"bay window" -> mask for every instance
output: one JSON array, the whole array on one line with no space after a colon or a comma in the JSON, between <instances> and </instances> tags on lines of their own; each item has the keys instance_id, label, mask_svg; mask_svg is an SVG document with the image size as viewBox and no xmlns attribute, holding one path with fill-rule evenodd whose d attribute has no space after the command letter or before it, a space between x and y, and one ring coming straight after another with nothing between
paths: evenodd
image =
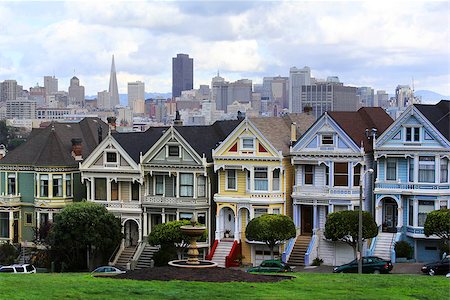
<instances>
[{"instance_id":1,"label":"bay window","mask_svg":"<svg viewBox=\"0 0 450 300\"><path fill-rule=\"evenodd\" d=\"M11 195L15 195L16 193L16 173L8 173L8 194Z\"/></svg>"},{"instance_id":2,"label":"bay window","mask_svg":"<svg viewBox=\"0 0 450 300\"><path fill-rule=\"evenodd\" d=\"M448 181L448 159L446 158L442 158L440 161L440 182L443 183L447 183Z\"/></svg>"},{"instance_id":3,"label":"bay window","mask_svg":"<svg viewBox=\"0 0 450 300\"><path fill-rule=\"evenodd\" d=\"M0 237L3 238L9 238L9 212L0 212Z\"/></svg>"},{"instance_id":4,"label":"bay window","mask_svg":"<svg viewBox=\"0 0 450 300\"><path fill-rule=\"evenodd\" d=\"M139 199L139 192L140 186L139 182L132 182L131 186L132 192L132 198L130 198L134 201L138 201Z\"/></svg>"},{"instance_id":5,"label":"bay window","mask_svg":"<svg viewBox=\"0 0 450 300\"><path fill-rule=\"evenodd\" d=\"M414 160L413 158L409 158L408 161L409 168L408 169L409 175L408 179L409 177L409 182L414 182Z\"/></svg>"},{"instance_id":6,"label":"bay window","mask_svg":"<svg viewBox=\"0 0 450 300\"><path fill-rule=\"evenodd\" d=\"M103 201L107 200L106 194L106 178L96 178L94 179L95 191L95 199L93 200L103 200Z\"/></svg>"},{"instance_id":7,"label":"bay window","mask_svg":"<svg viewBox=\"0 0 450 300\"><path fill-rule=\"evenodd\" d=\"M62 175L53 175L52 177L53 193L53 197L62 197L63 195L63 194Z\"/></svg>"},{"instance_id":8,"label":"bay window","mask_svg":"<svg viewBox=\"0 0 450 300\"><path fill-rule=\"evenodd\" d=\"M49 176L47 174L43 174L41 175L40 176L40 197L48 197L48 190Z\"/></svg>"},{"instance_id":9,"label":"bay window","mask_svg":"<svg viewBox=\"0 0 450 300\"><path fill-rule=\"evenodd\" d=\"M386 161L386 180L396 180L397 178L397 160L395 159L389 159L389 157Z\"/></svg>"},{"instance_id":10,"label":"bay window","mask_svg":"<svg viewBox=\"0 0 450 300\"><path fill-rule=\"evenodd\" d=\"M119 197L118 192L119 194L118 187L118 182L114 181L111 181L111 200L115 200L113 201L119 200Z\"/></svg>"},{"instance_id":11,"label":"bay window","mask_svg":"<svg viewBox=\"0 0 450 300\"><path fill-rule=\"evenodd\" d=\"M193 183L194 185L193 178L194 180L193 174L181 173L180 176L180 196L183 197L193 197Z\"/></svg>"},{"instance_id":12,"label":"bay window","mask_svg":"<svg viewBox=\"0 0 450 300\"><path fill-rule=\"evenodd\" d=\"M310 185L314 184L314 166L312 165L304 165L304 184L306 185Z\"/></svg>"},{"instance_id":13,"label":"bay window","mask_svg":"<svg viewBox=\"0 0 450 300\"><path fill-rule=\"evenodd\" d=\"M254 172L254 182L255 190L260 191L268 191L268 173L267 168L257 167Z\"/></svg>"},{"instance_id":14,"label":"bay window","mask_svg":"<svg viewBox=\"0 0 450 300\"><path fill-rule=\"evenodd\" d=\"M419 227L423 227L425 223L426 218L428 213L434 210L435 210L434 205L434 201L427 201L419 200L418 212L418 225Z\"/></svg>"},{"instance_id":15,"label":"bay window","mask_svg":"<svg viewBox=\"0 0 450 300\"><path fill-rule=\"evenodd\" d=\"M280 169L274 169L273 172L273 178L272 189L275 191L279 191L280 189Z\"/></svg>"},{"instance_id":16,"label":"bay window","mask_svg":"<svg viewBox=\"0 0 450 300\"><path fill-rule=\"evenodd\" d=\"M199 176L197 179L197 191L198 197L206 197L206 177L204 176Z\"/></svg>"},{"instance_id":17,"label":"bay window","mask_svg":"<svg viewBox=\"0 0 450 300\"><path fill-rule=\"evenodd\" d=\"M162 175L155 175L155 195L164 195L164 176Z\"/></svg>"},{"instance_id":18,"label":"bay window","mask_svg":"<svg viewBox=\"0 0 450 300\"><path fill-rule=\"evenodd\" d=\"M233 170L226 170L226 189L229 190L236 190L237 188L237 181L236 170L232 169Z\"/></svg>"},{"instance_id":19,"label":"bay window","mask_svg":"<svg viewBox=\"0 0 450 300\"><path fill-rule=\"evenodd\" d=\"M348 186L348 163L336 163L338 162L334 163L334 186Z\"/></svg>"},{"instance_id":20,"label":"bay window","mask_svg":"<svg viewBox=\"0 0 450 300\"><path fill-rule=\"evenodd\" d=\"M66 191L66 195L67 197L71 197L72 195L72 174L66 174L65 177Z\"/></svg>"},{"instance_id":21,"label":"bay window","mask_svg":"<svg viewBox=\"0 0 450 300\"><path fill-rule=\"evenodd\" d=\"M361 165L355 165L353 169L353 186L359 186L360 182L361 170Z\"/></svg>"}]
</instances>

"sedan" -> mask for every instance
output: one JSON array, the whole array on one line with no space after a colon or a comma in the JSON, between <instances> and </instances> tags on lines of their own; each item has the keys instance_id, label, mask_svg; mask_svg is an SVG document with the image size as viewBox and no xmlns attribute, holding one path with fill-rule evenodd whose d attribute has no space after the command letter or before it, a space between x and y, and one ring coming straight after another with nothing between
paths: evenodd
<instances>
[{"instance_id":1,"label":"sedan","mask_svg":"<svg viewBox=\"0 0 450 300\"><path fill-rule=\"evenodd\" d=\"M444 275L450 272L450 256L448 256L443 259L432 263L426 264L421 269L423 273L431 275Z\"/></svg>"},{"instance_id":2,"label":"sedan","mask_svg":"<svg viewBox=\"0 0 450 300\"><path fill-rule=\"evenodd\" d=\"M283 262L279 260L264 260L259 266L253 267L248 269L247 272L292 272L293 267L291 267Z\"/></svg>"},{"instance_id":3,"label":"sedan","mask_svg":"<svg viewBox=\"0 0 450 300\"><path fill-rule=\"evenodd\" d=\"M362 273L372 273L377 274L384 273L388 273L392 270L393 266L390 260L386 260L379 257L373 256L363 257L362 262ZM333 273L358 273L358 260L356 259L348 263L334 268Z\"/></svg>"},{"instance_id":4,"label":"sedan","mask_svg":"<svg viewBox=\"0 0 450 300\"><path fill-rule=\"evenodd\" d=\"M126 271L121 270L113 266L103 266L96 268L92 273L92 274L94 277L103 276L114 276L114 275L126 273Z\"/></svg>"}]
</instances>

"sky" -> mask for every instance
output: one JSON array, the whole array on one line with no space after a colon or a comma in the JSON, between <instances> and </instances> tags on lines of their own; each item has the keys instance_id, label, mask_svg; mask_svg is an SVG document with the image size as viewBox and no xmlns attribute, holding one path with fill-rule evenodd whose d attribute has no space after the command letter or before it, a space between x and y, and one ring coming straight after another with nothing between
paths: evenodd
<instances>
[{"instance_id":1,"label":"sky","mask_svg":"<svg viewBox=\"0 0 450 300\"><path fill-rule=\"evenodd\" d=\"M27 89L37 83L42 86L44 75L55 75L59 80L59 90L67 90L70 78L76 75L86 90L86 96L108 89L112 54L115 58L120 93L127 93L127 82L139 80L145 82L147 92L171 92L172 58L178 53L187 53L194 59L194 89L201 84L209 84L218 71L228 82L243 78L253 79L253 83L261 83L264 76L288 76L290 67L310 66L313 77L337 76L345 85L366 86L393 93L398 84L414 84L415 90L430 90L445 95L450 95L450 1L237 1L57 1L0 1L0 80L15 79Z\"/></svg>"}]
</instances>

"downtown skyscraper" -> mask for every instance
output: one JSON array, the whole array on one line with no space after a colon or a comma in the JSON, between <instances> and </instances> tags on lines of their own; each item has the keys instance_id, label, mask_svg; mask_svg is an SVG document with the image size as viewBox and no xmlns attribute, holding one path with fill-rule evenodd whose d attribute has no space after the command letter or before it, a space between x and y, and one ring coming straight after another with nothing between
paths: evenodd
<instances>
[{"instance_id":1,"label":"downtown skyscraper","mask_svg":"<svg viewBox=\"0 0 450 300\"><path fill-rule=\"evenodd\" d=\"M111 70L110 75L109 90L108 90L110 98L109 105L110 110L120 103L119 98L118 87L116 75L116 70L115 66L114 55L113 54L112 59Z\"/></svg>"},{"instance_id":2,"label":"downtown skyscraper","mask_svg":"<svg viewBox=\"0 0 450 300\"><path fill-rule=\"evenodd\" d=\"M189 54L177 54L177 57L172 58L172 98L181 96L181 92L187 90L193 90L193 59L189 58Z\"/></svg>"}]
</instances>

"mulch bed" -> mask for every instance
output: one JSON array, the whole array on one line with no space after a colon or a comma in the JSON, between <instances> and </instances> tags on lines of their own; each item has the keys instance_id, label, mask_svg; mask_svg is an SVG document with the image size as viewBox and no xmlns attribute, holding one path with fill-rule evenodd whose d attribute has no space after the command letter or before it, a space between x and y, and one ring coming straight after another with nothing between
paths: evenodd
<instances>
[{"instance_id":1,"label":"mulch bed","mask_svg":"<svg viewBox=\"0 0 450 300\"><path fill-rule=\"evenodd\" d=\"M277 282L283 280L295 278L291 276L279 275L271 275L251 274L240 270L220 268L217 267L213 268L193 269L185 268L180 268L169 266L161 267L149 268L131 271L112 277L112 278L118 279L149 280L171 281L170 280L196 281L209 282Z\"/></svg>"}]
</instances>

